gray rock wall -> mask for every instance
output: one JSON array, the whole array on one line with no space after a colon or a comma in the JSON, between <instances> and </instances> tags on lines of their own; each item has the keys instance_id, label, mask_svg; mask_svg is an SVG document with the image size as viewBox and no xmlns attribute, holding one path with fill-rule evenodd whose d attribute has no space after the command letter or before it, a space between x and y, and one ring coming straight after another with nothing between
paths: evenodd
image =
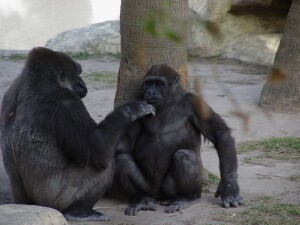
<instances>
[{"instance_id":1,"label":"gray rock wall","mask_svg":"<svg viewBox=\"0 0 300 225\"><path fill-rule=\"evenodd\" d=\"M190 10L189 16L190 18L189 30L188 53L191 57L218 57L235 59L250 63L268 65L272 64L278 47L280 42L281 35L284 25L285 17L281 15L264 15L263 13L258 15L249 13L235 15L228 12L231 6L232 0L189 0ZM119 21L110 21L102 23L95 24L79 29L70 30L59 34L47 42L46 47L56 50L76 53L83 52L90 54L109 55L119 56L120 52L120 36ZM213 26L218 32L213 31L208 26Z\"/></svg>"},{"instance_id":2,"label":"gray rock wall","mask_svg":"<svg viewBox=\"0 0 300 225\"><path fill-rule=\"evenodd\" d=\"M93 54L108 55L116 55L120 54L120 36L119 21L108 21L101 23L93 24L89 26L78 29L75 29L63 32L59 34L55 37L51 39L46 43L46 47L50 48L57 51L72 52L76 53L80 52L84 52L93 55Z\"/></svg>"}]
</instances>

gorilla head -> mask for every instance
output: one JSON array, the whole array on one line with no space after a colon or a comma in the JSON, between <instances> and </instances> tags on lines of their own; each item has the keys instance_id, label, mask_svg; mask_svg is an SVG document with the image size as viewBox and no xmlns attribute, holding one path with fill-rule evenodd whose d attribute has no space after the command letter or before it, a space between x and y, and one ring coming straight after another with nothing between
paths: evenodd
<instances>
[{"instance_id":1,"label":"gorilla head","mask_svg":"<svg viewBox=\"0 0 300 225\"><path fill-rule=\"evenodd\" d=\"M180 84L179 86L180 81L180 77L177 72L165 64L160 65L154 65L147 73L143 85L144 95L144 99L148 104L152 104L156 108L162 105L167 105L170 103L178 88L181 89Z\"/></svg>"},{"instance_id":2,"label":"gorilla head","mask_svg":"<svg viewBox=\"0 0 300 225\"><path fill-rule=\"evenodd\" d=\"M82 72L81 65L73 60L67 55L61 52L56 52L46 48L41 47L37 47L32 50L29 54L28 59L26 64L26 68L33 73L32 76L40 80L40 76L46 76L42 78L46 82L51 82L51 85L56 84L62 87L68 88L78 94L79 97L82 98L86 96L87 92L87 88L84 82L80 76L79 76Z\"/></svg>"}]
</instances>

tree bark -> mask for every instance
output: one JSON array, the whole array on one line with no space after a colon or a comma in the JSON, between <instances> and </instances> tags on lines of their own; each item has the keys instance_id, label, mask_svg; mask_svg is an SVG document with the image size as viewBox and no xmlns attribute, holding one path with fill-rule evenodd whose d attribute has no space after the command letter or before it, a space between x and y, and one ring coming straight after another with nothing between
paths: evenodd
<instances>
[{"instance_id":1,"label":"tree bark","mask_svg":"<svg viewBox=\"0 0 300 225\"><path fill-rule=\"evenodd\" d=\"M278 66L282 67L286 69L288 74L287 79L279 84L272 84L271 82L267 82L264 86L260 98L261 107L268 110L279 112L300 112L300 0L293 0L293 1L288 14L284 30L279 47L274 60L274 66Z\"/></svg>"},{"instance_id":2,"label":"tree bark","mask_svg":"<svg viewBox=\"0 0 300 225\"><path fill-rule=\"evenodd\" d=\"M121 41L121 59L118 77L118 83L115 98L115 106L118 106L128 101L132 100L141 93L142 81L146 73L152 65L166 63L177 71L181 77L181 84L186 88L188 84L187 51L188 15L188 0L122 0L121 5L120 23ZM166 2L168 6L166 9L167 13L170 17L167 24L181 39L180 44L169 39L163 38L158 35L152 35L146 32L142 27L143 22L149 18L154 12L155 24L155 31L164 29L164 15L159 14L163 9Z\"/></svg>"}]
</instances>

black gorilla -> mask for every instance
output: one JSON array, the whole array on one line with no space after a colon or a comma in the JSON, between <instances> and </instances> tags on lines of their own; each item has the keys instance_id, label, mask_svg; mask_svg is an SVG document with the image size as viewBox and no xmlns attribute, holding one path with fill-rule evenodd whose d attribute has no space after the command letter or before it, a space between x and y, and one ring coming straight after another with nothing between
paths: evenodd
<instances>
[{"instance_id":1,"label":"black gorilla","mask_svg":"<svg viewBox=\"0 0 300 225\"><path fill-rule=\"evenodd\" d=\"M156 110L156 117L147 116L135 122L130 130L125 136L118 147L116 182L130 195L135 199L125 211L125 215L135 215L140 210L155 210L154 200L162 200L161 204L168 206L165 211L171 213L181 210L200 200L203 175L200 152L201 135L210 140L214 145L218 153L220 165L221 180L216 193L216 197L221 196L223 207L236 207L243 203L243 199L239 194L239 188L237 180L237 170L238 166L235 145L229 129L221 117L195 95L188 93L180 86L178 73L165 64L153 66L146 75L143 86L144 92L143 97L146 102L154 106ZM207 107L208 115L201 115L200 108Z\"/></svg>"},{"instance_id":2,"label":"black gorilla","mask_svg":"<svg viewBox=\"0 0 300 225\"><path fill-rule=\"evenodd\" d=\"M134 120L147 114L154 113L154 108L144 102L135 102L124 105L108 115L103 121L98 124L91 118L81 99L88 91L80 75L82 67L65 54L40 47L34 49L29 53L25 68L6 93L3 99L1 110L1 146L4 164L10 180L12 195L14 203L25 204L34 204L51 207L60 210L67 219L80 221L89 220L108 220L110 217L91 209L110 185L115 171L114 158L114 151L117 143Z\"/></svg>"}]
</instances>

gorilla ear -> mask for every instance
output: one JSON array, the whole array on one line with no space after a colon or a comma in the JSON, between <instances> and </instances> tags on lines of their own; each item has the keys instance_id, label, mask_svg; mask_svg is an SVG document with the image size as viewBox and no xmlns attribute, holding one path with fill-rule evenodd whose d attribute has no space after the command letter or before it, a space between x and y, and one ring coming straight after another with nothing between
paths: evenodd
<instances>
[{"instance_id":1,"label":"gorilla ear","mask_svg":"<svg viewBox=\"0 0 300 225\"><path fill-rule=\"evenodd\" d=\"M42 47L36 47L29 52L26 63L26 67L29 68L30 71L32 71L40 73L51 70L55 69L57 58L56 52L55 52L50 49Z\"/></svg>"}]
</instances>

